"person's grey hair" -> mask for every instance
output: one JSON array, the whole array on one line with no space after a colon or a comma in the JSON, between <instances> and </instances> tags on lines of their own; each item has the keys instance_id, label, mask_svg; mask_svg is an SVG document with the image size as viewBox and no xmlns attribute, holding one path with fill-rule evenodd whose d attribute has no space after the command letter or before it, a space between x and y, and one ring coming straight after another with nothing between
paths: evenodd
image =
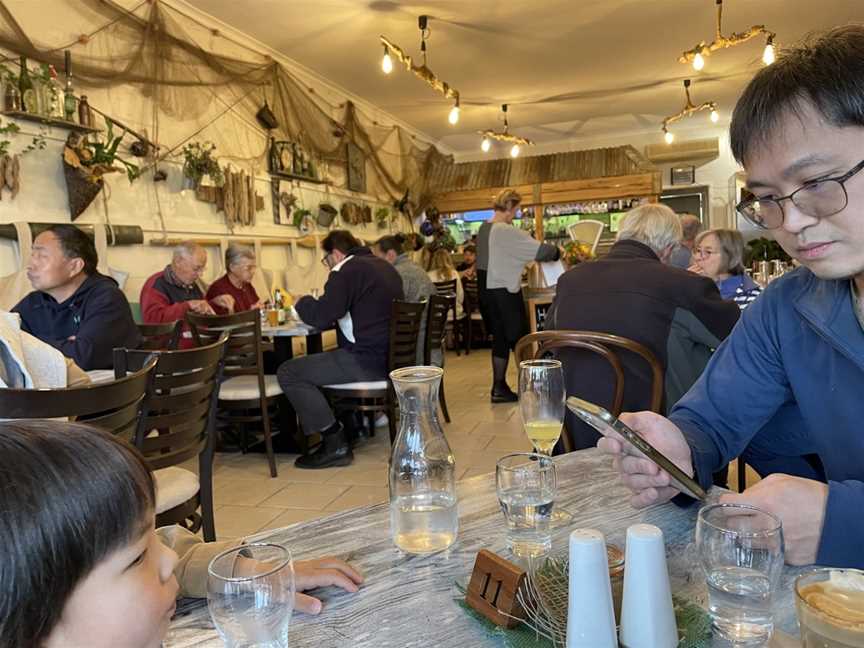
<instances>
[{"instance_id":1,"label":"person's grey hair","mask_svg":"<svg viewBox=\"0 0 864 648\"><path fill-rule=\"evenodd\" d=\"M183 258L190 258L200 250L204 250L201 246L193 241L183 241L173 248L173 252L172 259L176 261Z\"/></svg>"},{"instance_id":2,"label":"person's grey hair","mask_svg":"<svg viewBox=\"0 0 864 648\"><path fill-rule=\"evenodd\" d=\"M702 230L702 221L697 217L690 214L683 214L680 216L682 227L682 241L694 241L697 236Z\"/></svg>"},{"instance_id":3,"label":"person's grey hair","mask_svg":"<svg viewBox=\"0 0 864 648\"><path fill-rule=\"evenodd\" d=\"M648 246L659 256L668 248L679 243L682 236L682 227L680 218L672 209L665 205L657 203L652 203L637 207L628 212L620 223L617 240L635 240Z\"/></svg>"},{"instance_id":4,"label":"person's grey hair","mask_svg":"<svg viewBox=\"0 0 864 648\"><path fill-rule=\"evenodd\" d=\"M237 265L242 259L247 259L255 263L255 254L253 249L242 245L230 244L225 253L225 268L226 270L230 269L232 265Z\"/></svg>"},{"instance_id":5,"label":"person's grey hair","mask_svg":"<svg viewBox=\"0 0 864 648\"><path fill-rule=\"evenodd\" d=\"M744 257L744 240L742 235L738 230L724 229L715 229L705 231L699 234L694 242L698 247L706 237L713 234L718 239L722 256L722 267L721 272L726 272L732 275L744 275L745 269L743 261Z\"/></svg>"}]
</instances>

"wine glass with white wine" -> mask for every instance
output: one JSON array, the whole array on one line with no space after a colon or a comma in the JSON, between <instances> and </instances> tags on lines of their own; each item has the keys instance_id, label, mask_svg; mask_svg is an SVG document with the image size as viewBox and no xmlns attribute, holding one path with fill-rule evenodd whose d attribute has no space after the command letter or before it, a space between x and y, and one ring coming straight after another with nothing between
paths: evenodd
<instances>
[{"instance_id":1,"label":"wine glass with white wine","mask_svg":"<svg viewBox=\"0 0 864 648\"><path fill-rule=\"evenodd\" d=\"M519 405L524 429L536 452L550 457L562 433L565 411L566 392L561 361L553 359L535 359L522 361L519 366ZM569 521L573 516L566 511L557 507L553 511L551 521L559 524Z\"/></svg>"}]
</instances>

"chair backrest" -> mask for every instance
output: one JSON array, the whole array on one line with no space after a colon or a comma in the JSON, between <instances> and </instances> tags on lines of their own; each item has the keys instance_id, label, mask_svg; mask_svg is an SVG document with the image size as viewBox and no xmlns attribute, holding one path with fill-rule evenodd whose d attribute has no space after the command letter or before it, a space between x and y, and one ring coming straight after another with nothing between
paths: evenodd
<instances>
[{"instance_id":1,"label":"chair backrest","mask_svg":"<svg viewBox=\"0 0 864 648\"><path fill-rule=\"evenodd\" d=\"M452 305L451 297L447 296L443 296L439 294L431 296L428 303L428 309L426 321L426 326L424 346L424 365L432 365L432 351L438 349L443 349L444 338L446 334L446 328L448 317L448 313Z\"/></svg>"},{"instance_id":2,"label":"chair backrest","mask_svg":"<svg viewBox=\"0 0 864 648\"><path fill-rule=\"evenodd\" d=\"M388 363L388 372L400 368L416 365L418 341L422 320L426 307L426 303L413 303L398 301L394 301L392 306L390 324Z\"/></svg>"},{"instance_id":3,"label":"chair backrest","mask_svg":"<svg viewBox=\"0 0 864 648\"><path fill-rule=\"evenodd\" d=\"M467 315L474 311L479 305L479 299L477 278L473 279L462 278L463 289L464 293L464 312Z\"/></svg>"},{"instance_id":4,"label":"chair backrest","mask_svg":"<svg viewBox=\"0 0 864 648\"><path fill-rule=\"evenodd\" d=\"M591 253L595 254L605 226L604 222L593 220L582 220L567 227L568 234L573 241L585 243L591 246Z\"/></svg>"},{"instance_id":5,"label":"chair backrest","mask_svg":"<svg viewBox=\"0 0 864 648\"><path fill-rule=\"evenodd\" d=\"M141 342L137 348L147 350L172 350L177 348L183 328L183 321L179 320L171 323L142 324L138 322L137 327L141 336Z\"/></svg>"},{"instance_id":6,"label":"chair backrest","mask_svg":"<svg viewBox=\"0 0 864 648\"><path fill-rule=\"evenodd\" d=\"M229 334L229 338L226 346L223 375L227 377L242 375L259 375L260 393L265 393L263 381L263 348L261 337L261 322L259 310L251 310L229 315L217 316L204 315L188 312L186 318L190 326L194 340L198 346L210 344L218 340L226 330Z\"/></svg>"},{"instance_id":7,"label":"chair backrest","mask_svg":"<svg viewBox=\"0 0 864 648\"><path fill-rule=\"evenodd\" d=\"M118 380L64 389L0 389L0 419L73 418L77 421L96 426L132 442L134 438L145 395L157 361L157 357L149 357L138 370Z\"/></svg>"},{"instance_id":8,"label":"chair backrest","mask_svg":"<svg viewBox=\"0 0 864 648\"><path fill-rule=\"evenodd\" d=\"M596 342L582 338L579 334L569 331L542 331L524 336L518 342L515 348L514 353L517 363L530 359L540 358L552 350L564 348L572 349L577 348L593 352L602 357L611 365L615 378L612 414L617 417L622 408L624 392L624 373L620 360L614 352L605 346Z\"/></svg>"},{"instance_id":9,"label":"chair backrest","mask_svg":"<svg viewBox=\"0 0 864 648\"><path fill-rule=\"evenodd\" d=\"M455 279L444 281L434 282L437 295L447 297L455 297L457 288L457 279Z\"/></svg>"},{"instance_id":10,"label":"chair backrest","mask_svg":"<svg viewBox=\"0 0 864 648\"><path fill-rule=\"evenodd\" d=\"M212 432L214 428L219 385L221 381L224 355L229 336L227 330L212 344L185 350L167 350L154 353L158 360L144 402L136 434L135 443L146 457L153 471L177 464L212 449ZM114 349L115 374L121 375L142 365L148 355L144 350Z\"/></svg>"}]
</instances>

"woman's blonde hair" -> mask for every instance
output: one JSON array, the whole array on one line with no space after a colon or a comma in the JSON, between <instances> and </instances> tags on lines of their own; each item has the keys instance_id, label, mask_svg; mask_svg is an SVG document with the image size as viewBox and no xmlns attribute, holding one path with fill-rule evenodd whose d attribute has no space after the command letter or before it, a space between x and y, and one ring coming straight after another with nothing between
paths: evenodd
<instances>
[{"instance_id":1,"label":"woman's blonde hair","mask_svg":"<svg viewBox=\"0 0 864 648\"><path fill-rule=\"evenodd\" d=\"M518 192L512 189L504 189L496 195L493 205L494 211L508 211L513 210L521 204L522 198Z\"/></svg>"},{"instance_id":2,"label":"woman's blonde hair","mask_svg":"<svg viewBox=\"0 0 864 648\"><path fill-rule=\"evenodd\" d=\"M672 209L665 205L657 203L651 203L634 208L627 213L620 223L617 240L635 240L648 246L659 256L666 249L679 243L682 237L682 227L679 217Z\"/></svg>"},{"instance_id":3,"label":"woman's blonde hair","mask_svg":"<svg viewBox=\"0 0 864 648\"><path fill-rule=\"evenodd\" d=\"M744 257L744 240L742 235L738 230L724 229L714 229L702 232L695 238L695 246L698 247L702 241L709 235L715 235L719 242L722 259L723 271L732 275L743 275L745 270L743 261Z\"/></svg>"},{"instance_id":4,"label":"woman's blonde hair","mask_svg":"<svg viewBox=\"0 0 864 648\"><path fill-rule=\"evenodd\" d=\"M437 271L442 277L452 278L457 274L453 264L451 255L449 251L443 248L440 248L431 254L431 258L429 258L427 271Z\"/></svg>"}]
</instances>

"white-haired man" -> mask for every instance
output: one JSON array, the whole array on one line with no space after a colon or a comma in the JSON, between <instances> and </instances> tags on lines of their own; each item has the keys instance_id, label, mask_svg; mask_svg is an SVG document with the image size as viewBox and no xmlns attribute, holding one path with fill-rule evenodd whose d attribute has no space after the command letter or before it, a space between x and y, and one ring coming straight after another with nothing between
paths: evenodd
<instances>
[{"instance_id":1,"label":"white-haired man","mask_svg":"<svg viewBox=\"0 0 864 648\"><path fill-rule=\"evenodd\" d=\"M174 249L171 263L163 270L152 275L142 287L140 301L142 316L145 323L173 322L184 319L186 312L190 310L200 314L215 314L211 304L206 301L198 282L206 266L207 259L206 250L193 242L183 242ZM233 311L234 299L229 295L220 295L212 300L214 304L221 306L229 311Z\"/></svg>"},{"instance_id":2,"label":"white-haired man","mask_svg":"<svg viewBox=\"0 0 864 648\"><path fill-rule=\"evenodd\" d=\"M723 301L716 286L711 280L668 265L670 255L680 239L682 226L677 215L664 204L648 204L630 211L621 222L617 241L607 256L597 261L579 264L559 278L556 297L549 317L554 329L598 331L622 336L639 342L653 352L663 367L665 378L665 407L671 407L689 389L702 372L714 349L728 336L739 317L738 307L732 302ZM560 353L564 365L567 393L609 407L613 393L613 375L605 360L591 353L567 350ZM619 353L625 374L623 406L625 410L650 408L651 374L645 361L631 353ZM569 414L566 427L576 450L591 447L597 443L599 434Z\"/></svg>"}]
</instances>

